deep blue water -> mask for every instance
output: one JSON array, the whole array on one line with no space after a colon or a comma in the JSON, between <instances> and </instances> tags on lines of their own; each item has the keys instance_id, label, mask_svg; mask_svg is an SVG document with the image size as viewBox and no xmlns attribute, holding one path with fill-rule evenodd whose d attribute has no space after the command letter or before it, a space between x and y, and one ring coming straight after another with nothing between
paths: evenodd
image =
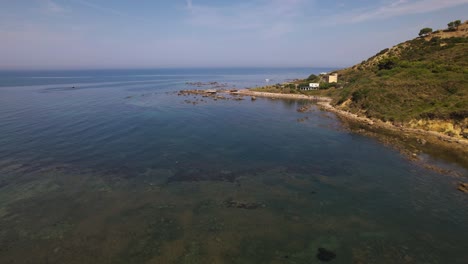
<instances>
[{"instance_id":1,"label":"deep blue water","mask_svg":"<svg viewBox=\"0 0 468 264\"><path fill-rule=\"evenodd\" d=\"M468 227L467 196L454 188L459 179L427 170L408 161L396 151L380 144L376 140L347 132L336 117L315 107L308 113L299 113L295 109L308 102L264 99L236 101L177 95L177 90L199 88L185 84L189 82L220 82L231 88L242 88L265 84L265 78L277 83L331 69L170 69L166 70L136 70L0 72L0 245L0 263L300 263L318 263L317 248L324 247L337 253L336 263L465 263Z\"/></svg>"}]
</instances>

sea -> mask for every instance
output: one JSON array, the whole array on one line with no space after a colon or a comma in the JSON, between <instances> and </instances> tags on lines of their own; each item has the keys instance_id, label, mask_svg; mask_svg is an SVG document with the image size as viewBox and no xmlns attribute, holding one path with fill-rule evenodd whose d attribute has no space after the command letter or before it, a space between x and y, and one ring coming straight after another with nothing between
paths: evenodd
<instances>
[{"instance_id":1,"label":"sea","mask_svg":"<svg viewBox=\"0 0 468 264\"><path fill-rule=\"evenodd\" d=\"M324 263L468 263L468 195L457 190L457 183L467 179L466 169L449 160L428 159L459 172L455 175L433 170L409 160L396 149L382 144L375 138L354 133L336 116L313 105L305 113L297 110L311 102L284 99L217 96L213 97L191 94L180 94L179 90L212 88L241 89L277 83L333 70L318 68L222 68L214 69L77 70L73 71L0 71L0 263Z\"/></svg>"}]
</instances>

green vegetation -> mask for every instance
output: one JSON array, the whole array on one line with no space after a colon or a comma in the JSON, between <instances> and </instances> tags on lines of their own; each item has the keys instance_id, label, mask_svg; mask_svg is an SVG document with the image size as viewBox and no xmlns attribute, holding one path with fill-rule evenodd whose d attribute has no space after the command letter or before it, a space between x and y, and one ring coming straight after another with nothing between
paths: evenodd
<instances>
[{"instance_id":1,"label":"green vegetation","mask_svg":"<svg viewBox=\"0 0 468 264\"><path fill-rule=\"evenodd\" d=\"M459 29L458 28L461 24L461 20L454 20L456 21L449 22L448 25L448 30L454 31Z\"/></svg>"},{"instance_id":2,"label":"green vegetation","mask_svg":"<svg viewBox=\"0 0 468 264\"><path fill-rule=\"evenodd\" d=\"M429 34L433 32L433 29L431 28L424 28L420 30L419 35L421 37L427 36Z\"/></svg>"},{"instance_id":3,"label":"green vegetation","mask_svg":"<svg viewBox=\"0 0 468 264\"><path fill-rule=\"evenodd\" d=\"M429 28L422 29L419 34L426 38L416 38L381 51L374 56L352 67L338 71L339 78L338 83L326 83L321 76L311 75L306 79L287 84L257 88L258 91L283 93L300 93L309 95L328 96L333 98L333 104L339 108L375 119L444 133L453 136L468 138L468 55L468 22L462 23L458 20L449 23L449 29L433 31ZM308 82L320 82L320 90L303 91L295 87L308 86Z\"/></svg>"},{"instance_id":4,"label":"green vegetation","mask_svg":"<svg viewBox=\"0 0 468 264\"><path fill-rule=\"evenodd\" d=\"M468 23L461 24L452 22L453 27L464 27L457 32L448 31L434 32L429 40L418 38L400 44L390 49L383 50L366 61L350 68L339 71L340 78L338 87L342 85L344 89L336 89L331 93L335 104L350 111L385 121L403 123L416 120L437 121L449 122L459 128L457 134L464 137L468 137L468 55L468 37L465 28L468 28ZM440 128L440 132L452 133ZM424 33L430 30L420 30Z\"/></svg>"},{"instance_id":5,"label":"green vegetation","mask_svg":"<svg viewBox=\"0 0 468 264\"><path fill-rule=\"evenodd\" d=\"M287 83L285 84L279 84L264 86L255 88L251 88L252 91L268 92L272 93L297 94L302 92L296 88L296 84L294 83Z\"/></svg>"},{"instance_id":6,"label":"green vegetation","mask_svg":"<svg viewBox=\"0 0 468 264\"><path fill-rule=\"evenodd\" d=\"M345 90L339 93L344 96L351 94L352 103L349 108L364 110L369 117L375 117L387 120L396 120L403 121L424 116L443 119L447 119L455 114L463 112L468 116L468 67L468 45L467 38L452 38L447 40L434 39L427 41L418 39L408 42L399 49L400 56L380 58L375 66L367 65L363 71L356 68L346 69L341 72L341 80L348 83Z\"/></svg>"},{"instance_id":7,"label":"green vegetation","mask_svg":"<svg viewBox=\"0 0 468 264\"><path fill-rule=\"evenodd\" d=\"M314 82L318 82L320 79L320 77L314 74L311 74L307 79L307 81Z\"/></svg>"},{"instance_id":8,"label":"green vegetation","mask_svg":"<svg viewBox=\"0 0 468 264\"><path fill-rule=\"evenodd\" d=\"M332 82L334 83L332 83L322 82L321 81L319 89L322 90L327 90L331 88L337 88L337 83Z\"/></svg>"}]
</instances>

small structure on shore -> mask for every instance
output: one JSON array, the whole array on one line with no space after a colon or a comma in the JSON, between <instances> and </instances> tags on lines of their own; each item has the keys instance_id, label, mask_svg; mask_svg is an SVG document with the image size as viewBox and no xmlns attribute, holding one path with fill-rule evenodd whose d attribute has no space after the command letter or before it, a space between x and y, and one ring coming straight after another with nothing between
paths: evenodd
<instances>
[{"instance_id":1,"label":"small structure on shore","mask_svg":"<svg viewBox=\"0 0 468 264\"><path fill-rule=\"evenodd\" d=\"M309 83L309 86L305 86L300 88L302 90L307 90L305 91L312 90L317 90L320 86L320 84L318 83Z\"/></svg>"},{"instance_id":2,"label":"small structure on shore","mask_svg":"<svg viewBox=\"0 0 468 264\"><path fill-rule=\"evenodd\" d=\"M216 94L217 92L217 90L215 89L207 89L205 92L209 94Z\"/></svg>"},{"instance_id":3,"label":"small structure on shore","mask_svg":"<svg viewBox=\"0 0 468 264\"><path fill-rule=\"evenodd\" d=\"M338 73L333 73L335 74L329 74L326 78L328 83L337 83L338 81Z\"/></svg>"}]
</instances>

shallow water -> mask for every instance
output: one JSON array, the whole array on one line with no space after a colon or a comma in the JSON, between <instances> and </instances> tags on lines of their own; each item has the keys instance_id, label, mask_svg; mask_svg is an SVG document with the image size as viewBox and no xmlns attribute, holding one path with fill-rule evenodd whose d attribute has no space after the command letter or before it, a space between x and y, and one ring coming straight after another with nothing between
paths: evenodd
<instances>
[{"instance_id":1,"label":"shallow water","mask_svg":"<svg viewBox=\"0 0 468 264\"><path fill-rule=\"evenodd\" d=\"M458 179L427 170L409 162L397 152L380 144L376 140L347 132L335 116L313 107L311 112L300 113L295 110L307 102L265 99L236 101L177 95L176 90L197 88L185 83L217 81L233 88L262 85L267 77L274 82L307 76L311 69L233 69L225 70L88 71L74 72L2 72L0 76L0 263L320 263L316 256L320 247L333 251L337 256L331 263L466 263L468 240L468 196L455 189ZM467 170L445 162L433 160L464 174Z\"/></svg>"}]
</instances>

